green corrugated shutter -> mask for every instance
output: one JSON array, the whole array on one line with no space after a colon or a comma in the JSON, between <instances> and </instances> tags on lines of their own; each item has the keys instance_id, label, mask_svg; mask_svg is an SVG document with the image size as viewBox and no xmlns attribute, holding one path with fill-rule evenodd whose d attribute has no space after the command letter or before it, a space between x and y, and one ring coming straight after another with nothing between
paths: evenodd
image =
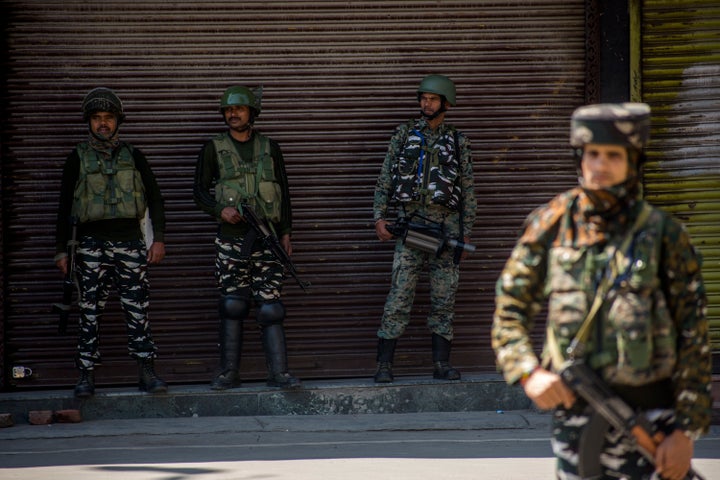
<instances>
[{"instance_id":1,"label":"green corrugated shutter","mask_svg":"<svg viewBox=\"0 0 720 480\"><path fill-rule=\"evenodd\" d=\"M645 0L642 5L641 24L642 51L641 55L642 97L653 108L653 126L649 160L645 176L646 196L652 203L673 213L684 222L704 257L703 271L709 298L708 312L714 351L720 348L720 4L715 0L680 1L676 0Z\"/></svg>"}]
</instances>

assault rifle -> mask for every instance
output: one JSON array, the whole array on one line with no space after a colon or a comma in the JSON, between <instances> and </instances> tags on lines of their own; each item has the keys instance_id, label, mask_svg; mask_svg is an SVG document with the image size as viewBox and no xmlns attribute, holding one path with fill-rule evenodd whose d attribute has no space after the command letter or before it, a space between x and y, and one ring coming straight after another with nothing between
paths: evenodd
<instances>
[{"instance_id":1,"label":"assault rifle","mask_svg":"<svg viewBox=\"0 0 720 480\"><path fill-rule=\"evenodd\" d=\"M252 208L252 207L246 204L241 204L239 209L247 222L256 233L277 260L282 264L285 269L296 281L303 291L307 292L310 283L302 281L297 275L297 271L290 257L280 243L279 240L271 227L265 219L260 218Z\"/></svg>"},{"instance_id":2,"label":"assault rifle","mask_svg":"<svg viewBox=\"0 0 720 480\"><path fill-rule=\"evenodd\" d=\"M58 333L62 335L67 334L67 324L72 305L73 293L76 290L80 291L76 281L75 271L76 267L76 250L79 243L77 239L78 218L73 216L70 220L71 228L71 237L68 241L66 250L68 259L67 268L63 281L62 287L63 291L62 302L53 304L52 309L53 313L59 313L58 329Z\"/></svg>"},{"instance_id":3,"label":"assault rifle","mask_svg":"<svg viewBox=\"0 0 720 480\"><path fill-rule=\"evenodd\" d=\"M611 427L618 433L631 440L635 448L650 464L655 465L655 455L657 447L664 438L663 433L653 433L650 422L642 415L637 413L622 399L613 392L607 385L591 368L581 361L570 361L560 372L561 378L576 395L585 400L594 412L581 437L579 447L579 473L582 478L593 478L601 474L600 453L607 429ZM684 480L704 480L701 476L691 468L686 475Z\"/></svg>"},{"instance_id":4,"label":"assault rifle","mask_svg":"<svg viewBox=\"0 0 720 480\"><path fill-rule=\"evenodd\" d=\"M445 235L441 224L417 215L410 215L420 217L428 223L419 223L411 221L406 217L402 217L397 220L395 224L387 224L386 228L394 237L402 239L404 244L422 251L434 254L438 257L444 248L448 248L472 253L476 250L475 246L457 239L452 238Z\"/></svg>"}]
</instances>

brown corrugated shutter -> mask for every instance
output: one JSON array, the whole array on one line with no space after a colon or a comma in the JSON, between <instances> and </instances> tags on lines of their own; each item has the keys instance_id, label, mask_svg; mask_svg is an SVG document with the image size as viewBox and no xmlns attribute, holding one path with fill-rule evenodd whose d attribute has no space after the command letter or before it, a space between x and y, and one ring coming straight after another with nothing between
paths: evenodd
<instances>
[{"instance_id":1,"label":"brown corrugated shutter","mask_svg":"<svg viewBox=\"0 0 720 480\"><path fill-rule=\"evenodd\" d=\"M643 100L652 105L653 125L648 164L645 175L647 198L655 204L676 215L686 226L704 258L703 273L708 293L708 313L714 350L720 348L720 133L720 104L720 5L713 1L695 1L671 2L656 0L644 0L642 15L642 76Z\"/></svg>"},{"instance_id":2,"label":"brown corrugated shutter","mask_svg":"<svg viewBox=\"0 0 720 480\"><path fill-rule=\"evenodd\" d=\"M495 281L528 211L576 181L567 143L569 114L584 101L584 9L582 0L506 1L334 1L10 2L9 52L5 160L3 168L7 296L6 364L31 366L36 374L18 386L70 385L76 379L72 364L75 337L58 337L49 305L60 297L60 277L52 264L55 212L63 157L87 134L79 113L82 96L98 84L115 88L125 103L127 118L121 136L147 154L166 198L168 221L166 261L151 270L152 293L151 322L160 353L157 369L173 382L207 382L216 364L216 293L213 276L213 221L197 210L191 198L195 158L203 142L224 128L217 108L220 95L229 84L264 85L263 110L256 127L279 141L286 157L294 208L294 257L300 276L314 285L306 295L288 279L285 295L290 368L303 378L369 376L374 369L375 335L389 283L392 247L375 239L371 209L374 184L394 126L417 115L415 89L426 73L448 74L458 85L458 105L446 118L469 136L473 144L479 214L473 237L478 252L462 266L461 289L458 295L454 363L466 371L494 371L489 337ZM134 383L134 373L127 358L123 322L114 295L103 320L101 346L105 362L97 377L99 383ZM397 374L430 372L430 341L424 320L427 310L427 285L420 285L412 325L398 345ZM249 321L241 370L247 379L264 377L264 365L256 327Z\"/></svg>"}]
</instances>

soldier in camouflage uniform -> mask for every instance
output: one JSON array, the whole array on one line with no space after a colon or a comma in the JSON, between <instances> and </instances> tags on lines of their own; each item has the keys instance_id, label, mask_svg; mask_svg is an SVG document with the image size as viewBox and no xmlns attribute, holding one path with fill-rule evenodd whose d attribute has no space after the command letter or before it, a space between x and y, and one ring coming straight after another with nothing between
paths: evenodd
<instances>
[{"instance_id":1,"label":"soldier in camouflage uniform","mask_svg":"<svg viewBox=\"0 0 720 480\"><path fill-rule=\"evenodd\" d=\"M66 246L70 236L70 217L78 220L77 276L80 292L79 305L80 311L77 367L81 373L74 392L78 398L87 398L94 394L94 369L101 361L99 350L99 323L112 285L117 287L127 324L129 354L138 361L140 390L152 393L167 392L167 384L154 373L155 346L148 321L149 291L146 265L159 263L165 256L164 236L165 224L164 203L156 180L145 156L136 148L118 139L119 126L125 118L121 101L111 89L98 87L87 94L82 105L84 117L89 126L89 139L77 145L68 157L63 169L57 224L55 263L65 275L68 268ZM154 238L150 245L146 245L140 222L148 209Z\"/></svg>"},{"instance_id":2,"label":"soldier in camouflage uniform","mask_svg":"<svg viewBox=\"0 0 720 480\"><path fill-rule=\"evenodd\" d=\"M476 204L470 143L466 136L444 121L447 110L456 104L456 91L454 83L447 77L440 75L428 75L421 82L416 94L421 110L421 118L398 126L392 138L376 184L373 209L376 233L381 242L394 238L387 228L390 206L398 209L398 219L420 215L424 220L441 224L445 234L468 243L476 215ZM413 248L397 238L393 262L391 288L386 300L381 325L378 331L377 370L373 380L378 383L393 382L392 364L397 341L409 323L417 283L424 265L428 267L431 303L427 323L431 333L434 379L460 380L460 372L449 364L449 360L453 331L454 306L459 277L459 263L461 256L451 249L444 249L437 255Z\"/></svg>"},{"instance_id":3,"label":"soldier in camouflage uniform","mask_svg":"<svg viewBox=\"0 0 720 480\"><path fill-rule=\"evenodd\" d=\"M256 321L259 326L268 369L267 385L288 388L301 387L300 380L288 373L288 367L284 327L285 311L281 298L284 269L243 218L241 204L247 204L253 207L257 214L269 220L286 252L291 255L291 207L288 184L282 152L278 143L255 130L253 124L260 112L260 92L251 90L243 86L232 86L225 91L220 102L220 111L229 129L206 143L200 152L195 174L194 199L199 207L219 222L216 240L216 277L220 291L219 309L220 327L220 372L211 382L211 389L222 390L240 386L239 364L242 345L243 322L247 317L254 303L257 307Z\"/></svg>"},{"instance_id":4,"label":"soldier in camouflage uniform","mask_svg":"<svg viewBox=\"0 0 720 480\"><path fill-rule=\"evenodd\" d=\"M694 440L707 431L711 412L711 355L700 257L678 220L640 200L640 175L649 133L650 110L646 104L597 104L577 109L572 117L571 145L576 149L580 186L561 194L532 213L498 281L492 340L499 368L510 384L520 383L531 400L541 409L554 409L552 446L557 460L557 476L561 479L579 479L579 463L585 461L578 448L591 416L584 401L576 399L557 373L568 357L567 348L576 337L590 311L599 287L607 290L589 328L585 354L580 357L622 398L652 421L655 429L667 435L657 448L655 468L633 449L627 440L607 431L599 458L602 479L651 479L656 473L665 479L681 479L689 469ZM535 316L545 299L549 299L545 345L540 362L534 352L530 337Z\"/></svg>"}]
</instances>

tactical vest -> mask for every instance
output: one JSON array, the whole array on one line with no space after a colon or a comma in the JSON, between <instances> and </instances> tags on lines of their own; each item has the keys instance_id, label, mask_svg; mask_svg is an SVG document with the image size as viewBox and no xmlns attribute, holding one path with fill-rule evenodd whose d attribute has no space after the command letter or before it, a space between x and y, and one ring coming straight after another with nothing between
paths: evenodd
<instances>
[{"instance_id":1,"label":"tactical vest","mask_svg":"<svg viewBox=\"0 0 720 480\"><path fill-rule=\"evenodd\" d=\"M250 161L246 161L240 157L228 133L224 132L213 138L219 169L219 179L215 187L216 200L220 205L236 207L243 203L251 206L261 215L273 222L279 222L281 218L282 190L275 174L273 159L271 155L269 138L255 132L253 143L253 157Z\"/></svg>"},{"instance_id":2,"label":"tactical vest","mask_svg":"<svg viewBox=\"0 0 720 480\"><path fill-rule=\"evenodd\" d=\"M435 204L444 206L452 210L457 210L460 202L461 189L460 184L460 153L455 128L449 127L432 145L428 145L424 136L415 122L410 122L407 127L408 134L403 147L399 153L393 174L392 182L393 188L392 197L394 201L405 203L413 201L418 201L426 205Z\"/></svg>"},{"instance_id":3,"label":"tactical vest","mask_svg":"<svg viewBox=\"0 0 720 480\"><path fill-rule=\"evenodd\" d=\"M587 351L592 352L587 360L592 368L602 371L602 377L612 385L638 386L669 378L672 374L676 360L675 348L677 332L661 288L658 275L664 218L658 211L654 210L627 252L617 252L616 257L621 268L592 327L592 335L587 344ZM564 357L568 346L579 330L594 299L598 281L605 273L605 268L617 245L611 244L602 251L592 247L575 248L564 246L553 247L549 250L547 279L545 292L548 297L548 327L555 340L557 351ZM546 345L543 357L546 364L552 356Z\"/></svg>"},{"instance_id":4,"label":"tactical vest","mask_svg":"<svg viewBox=\"0 0 720 480\"><path fill-rule=\"evenodd\" d=\"M111 158L104 160L87 142L77 145L77 150L80 160L79 178L75 187L72 214L78 217L80 223L99 220L119 218L140 218L144 216L146 205L145 191L140 172L136 169L131 146L124 143L114 150Z\"/></svg>"}]
</instances>

